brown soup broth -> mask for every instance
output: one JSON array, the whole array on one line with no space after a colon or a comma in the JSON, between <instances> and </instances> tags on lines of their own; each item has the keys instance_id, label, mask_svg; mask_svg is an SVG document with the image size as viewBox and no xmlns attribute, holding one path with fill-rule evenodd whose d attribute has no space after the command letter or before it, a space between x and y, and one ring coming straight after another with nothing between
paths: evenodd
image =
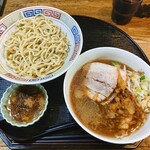
<instances>
[{"instance_id":1,"label":"brown soup broth","mask_svg":"<svg viewBox=\"0 0 150 150\"><path fill-rule=\"evenodd\" d=\"M80 91L82 91L84 87L83 83L84 73L85 73L82 68L80 68L73 77L70 88L70 97L71 103L73 110L80 121L88 128L98 134L105 135L103 136L113 137L127 135L131 134L131 133L139 128L143 123L146 117L146 115L141 108L142 107L139 107L135 101L135 100L129 92L125 92L127 93L123 95L125 96L120 95L117 97L121 100L118 103L115 99L110 103L109 104L104 106L92 100L81 92L80 94ZM113 60L99 59L101 60L96 60L91 62L99 62L107 64L112 65ZM134 114L130 115L127 111L131 104L135 110ZM115 112L116 116L112 118L110 111L111 111ZM126 120L131 123L127 123L128 127L125 126L126 122ZM120 63L118 64L122 66L120 67L123 68L124 64ZM125 67L129 70L133 70L127 66ZM79 95L81 94L82 96Z\"/></svg>"},{"instance_id":2,"label":"brown soup broth","mask_svg":"<svg viewBox=\"0 0 150 150\"><path fill-rule=\"evenodd\" d=\"M7 102L6 103L6 108L9 112L10 116L17 122L25 122L27 123L38 117L42 111L45 105L45 95L42 90L38 87L30 85L30 86L27 85L23 85L18 87L12 93L9 98Z\"/></svg>"}]
</instances>

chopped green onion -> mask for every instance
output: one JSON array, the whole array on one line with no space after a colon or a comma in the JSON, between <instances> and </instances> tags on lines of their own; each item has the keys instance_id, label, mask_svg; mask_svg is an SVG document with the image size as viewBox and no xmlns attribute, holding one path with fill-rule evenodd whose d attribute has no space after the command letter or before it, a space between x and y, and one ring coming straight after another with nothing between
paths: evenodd
<instances>
[{"instance_id":1,"label":"chopped green onion","mask_svg":"<svg viewBox=\"0 0 150 150\"><path fill-rule=\"evenodd\" d=\"M140 88L136 88L136 92L141 92L141 89Z\"/></svg>"},{"instance_id":2,"label":"chopped green onion","mask_svg":"<svg viewBox=\"0 0 150 150\"><path fill-rule=\"evenodd\" d=\"M121 66L120 64L116 62L112 62L112 65L118 68L122 67Z\"/></svg>"},{"instance_id":3,"label":"chopped green onion","mask_svg":"<svg viewBox=\"0 0 150 150\"><path fill-rule=\"evenodd\" d=\"M140 79L140 80L144 80L145 78L145 76L141 76Z\"/></svg>"}]
</instances>

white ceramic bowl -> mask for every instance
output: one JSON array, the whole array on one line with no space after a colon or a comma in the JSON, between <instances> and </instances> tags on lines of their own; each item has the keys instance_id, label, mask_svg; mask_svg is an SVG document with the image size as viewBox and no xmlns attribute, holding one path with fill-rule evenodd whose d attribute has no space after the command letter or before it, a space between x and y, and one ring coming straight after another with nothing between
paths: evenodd
<instances>
[{"instance_id":1,"label":"white ceramic bowl","mask_svg":"<svg viewBox=\"0 0 150 150\"><path fill-rule=\"evenodd\" d=\"M28 7L17 10L11 13L2 19L0 21L0 47L1 51L0 56L0 76L5 79L12 82L20 84L37 84L49 81L54 79L66 72L75 61L78 57L82 49L83 43L83 38L81 30L78 24L70 15L63 11L59 9L51 7L45 6L31 6L33 7ZM39 14L42 14L49 18L56 24L61 27L62 31L66 33L67 33L67 38L69 39L71 46L69 46L69 52L64 64L61 68L54 72L42 78L27 79L20 77L12 71L10 67L7 65L4 57L4 53L5 49L4 50L3 42L6 38L13 30L15 28L15 24L18 20L35 16L35 15Z\"/></svg>"},{"instance_id":2,"label":"white ceramic bowl","mask_svg":"<svg viewBox=\"0 0 150 150\"><path fill-rule=\"evenodd\" d=\"M80 55L80 56L78 59L67 72L64 81L63 89L65 101L68 108L71 114L77 123L86 131L93 136L101 140L112 143L121 144L131 143L139 141L149 136L150 134L150 127L149 129L150 121L150 114L148 117L146 121L142 127L134 133L128 136L121 139L106 137L99 134L97 134L90 130L82 124L82 123L78 118L72 108L70 100L69 91L71 82L74 75L77 71L79 69L86 63L99 58L104 58L121 62L132 68L136 71L140 71L144 72L146 76L150 77L150 66L146 63L140 58L133 54L127 51L121 49L108 47L103 47L99 48L95 48L87 51Z\"/></svg>"},{"instance_id":3,"label":"white ceramic bowl","mask_svg":"<svg viewBox=\"0 0 150 150\"><path fill-rule=\"evenodd\" d=\"M22 85L16 84L12 84L11 86L7 88L5 92L4 92L0 103L1 113L4 119L10 124L14 126L21 127L26 127L30 125L32 125L36 122L43 116L45 111L46 111L48 103L48 97L47 92L43 86L39 84L33 85L34 86L40 89L44 95L45 99L44 106L45 107L41 110L39 115L29 122L25 123L27 122L17 122L13 119L12 118L9 113L10 112L6 109L5 105L6 107L7 102L10 97L10 96L19 86L23 86Z\"/></svg>"}]
</instances>

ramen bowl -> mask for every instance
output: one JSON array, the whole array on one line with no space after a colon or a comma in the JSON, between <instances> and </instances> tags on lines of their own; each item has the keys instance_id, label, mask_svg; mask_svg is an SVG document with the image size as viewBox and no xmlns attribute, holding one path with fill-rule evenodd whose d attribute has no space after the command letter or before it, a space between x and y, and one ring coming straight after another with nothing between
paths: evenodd
<instances>
[{"instance_id":1,"label":"ramen bowl","mask_svg":"<svg viewBox=\"0 0 150 150\"><path fill-rule=\"evenodd\" d=\"M34 6L32 7L28 7L17 10L11 13L2 19L0 21L0 47L1 51L0 56L0 76L5 79L14 83L21 84L37 84L46 82L54 79L60 76L68 70L78 57L82 49L83 42L83 38L81 30L78 24L70 15L63 11L59 9L51 7L45 6ZM38 39L29 45L23 44L20 46L18 46L23 36L26 37L26 31L21 26L21 31L25 32L18 35L21 37L14 42L14 39L16 39L16 33L14 38L14 32L19 28L17 22L23 20L31 20L38 16L42 16L49 20L53 22L52 26L55 25L62 31L59 35L54 35L53 38L54 39L60 38L56 41L54 40L43 44L47 37L44 39L41 38L47 35L52 39L51 33L59 33L52 27L47 27L43 30L39 29L38 30L34 29L39 33L38 35L39 39ZM36 72L44 72L43 71L48 74L38 76L33 74L32 76L25 76L21 73L26 73L36 69L35 73ZM55 42L62 41L61 36L63 32L66 37L66 39L62 45L60 43L56 46ZM60 46L63 46L67 44L68 50L64 57L64 51L59 50ZM11 56L12 50L16 52L20 51L21 57ZM27 43L32 40L32 32L26 39L21 42ZM42 26L44 27L42 19L41 21L37 21L37 27ZM27 33L33 25L28 25L24 23L23 27L28 26ZM32 58L38 54L37 49L40 49L39 58ZM33 61L39 63L40 63L39 68L35 65L33 65ZM45 60L44 65L42 61L49 55L49 61ZM46 71L51 65L52 62L52 66L51 71ZM10 61L14 60L14 62L9 62L5 60L9 57ZM65 59L62 62L60 59L61 56ZM13 66L18 70L17 72L13 70ZM54 50L52 45L58 47ZM59 66L54 65L58 62ZM35 44L40 44L36 47ZM29 60L30 64L26 61ZM14 44L18 41L18 44ZM9 48L10 52L7 52ZM25 55L24 51L27 51ZM14 63L17 61L17 65ZM29 70L26 70L28 66ZM7 43L8 47L7 45L3 43ZM29 48L34 47L33 49ZM50 46L50 42L52 42ZM45 45L47 46L45 49ZM24 53L22 56L22 52ZM6 59L6 55L8 56ZM35 52L33 55L34 50ZM8 65L11 64L12 66ZM45 53L42 52L45 51ZM59 52L57 56L56 55ZM21 61L24 60L24 62Z\"/></svg>"},{"instance_id":2,"label":"ramen bowl","mask_svg":"<svg viewBox=\"0 0 150 150\"><path fill-rule=\"evenodd\" d=\"M72 116L75 120L80 126L82 128L88 133L97 138L104 141L111 143L118 144L122 144L133 143L141 140L149 136L150 134L150 130L149 126L150 122L150 115L148 115L146 120L142 126L137 130L129 135L121 138L112 137L108 136L104 136L104 134L97 133L92 130L89 128L83 123L81 117L79 120L79 116L77 114L78 110L75 111L75 107L74 106L78 107L77 103L76 106L74 103L76 102L72 102L70 92L72 88L70 88L72 83L73 78L77 71L85 64L89 62L92 62L99 59L106 59L114 61L119 62L126 65L131 68L135 71L139 71L144 72L145 76L150 77L150 69L149 65L142 60L142 59L135 55L125 50L120 49L118 48L106 47L102 47L100 48L95 48L87 51L80 55L78 59L67 72L65 76L63 88L63 91L66 104ZM84 113L88 115L88 111ZM81 108L81 103L80 106Z\"/></svg>"},{"instance_id":3,"label":"ramen bowl","mask_svg":"<svg viewBox=\"0 0 150 150\"><path fill-rule=\"evenodd\" d=\"M38 84L34 85L26 85L12 84L11 86L7 88L3 95L1 99L1 112L2 116L7 122L13 126L22 127L26 127L30 125L32 125L40 119L44 114L47 108L48 102L48 97L47 93L45 89L42 85Z\"/></svg>"}]
</instances>

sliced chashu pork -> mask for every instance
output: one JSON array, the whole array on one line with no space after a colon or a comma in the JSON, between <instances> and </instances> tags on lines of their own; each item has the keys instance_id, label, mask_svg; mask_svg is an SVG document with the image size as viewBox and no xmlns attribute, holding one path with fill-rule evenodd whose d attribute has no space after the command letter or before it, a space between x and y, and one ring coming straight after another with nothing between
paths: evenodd
<instances>
[{"instance_id":1,"label":"sliced chashu pork","mask_svg":"<svg viewBox=\"0 0 150 150\"><path fill-rule=\"evenodd\" d=\"M86 94L89 98L94 100L100 102L106 99L106 98L113 99L113 96L115 95L112 94L114 90L117 86L119 80L120 87L123 89L126 85L126 72L113 66L106 64L97 62L93 62L93 63L86 64L83 68L84 71L86 72L84 82L85 86L87 87L85 91ZM123 82L123 87L122 85Z\"/></svg>"}]
</instances>

